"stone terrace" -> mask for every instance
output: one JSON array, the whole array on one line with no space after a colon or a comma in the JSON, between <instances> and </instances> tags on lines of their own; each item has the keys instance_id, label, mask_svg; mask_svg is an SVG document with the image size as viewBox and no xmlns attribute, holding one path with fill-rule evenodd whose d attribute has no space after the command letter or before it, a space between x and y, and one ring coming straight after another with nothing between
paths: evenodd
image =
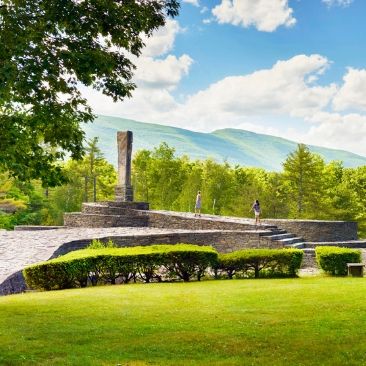
<instances>
[{"instance_id":1,"label":"stone terrace","mask_svg":"<svg viewBox=\"0 0 366 366\"><path fill-rule=\"evenodd\" d=\"M89 244L93 238L105 241L111 238L118 246L148 245L158 243L175 244L181 242L203 245L212 245L220 252L228 252L244 248L263 247L280 248L282 244L270 239L274 231L268 230L197 230L138 227L113 227L109 228L65 228L50 230L35 230L28 231L24 230L14 231L0 231L0 294L18 292L24 289L24 284L19 271L28 265L49 259L56 256L64 254L70 251L83 248Z\"/></svg>"}]
</instances>

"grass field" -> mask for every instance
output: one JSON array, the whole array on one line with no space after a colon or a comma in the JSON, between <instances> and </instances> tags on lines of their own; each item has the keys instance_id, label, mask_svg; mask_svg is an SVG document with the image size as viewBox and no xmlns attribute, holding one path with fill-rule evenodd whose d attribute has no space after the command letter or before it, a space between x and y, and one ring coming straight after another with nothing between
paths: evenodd
<instances>
[{"instance_id":1,"label":"grass field","mask_svg":"<svg viewBox=\"0 0 366 366\"><path fill-rule=\"evenodd\" d=\"M366 280L355 278L335 278L319 277L313 278L270 280L229 280L188 283L174 283L125 285L17 295L0 298L0 365L200 365L362 365L366 365Z\"/></svg>"}]
</instances>

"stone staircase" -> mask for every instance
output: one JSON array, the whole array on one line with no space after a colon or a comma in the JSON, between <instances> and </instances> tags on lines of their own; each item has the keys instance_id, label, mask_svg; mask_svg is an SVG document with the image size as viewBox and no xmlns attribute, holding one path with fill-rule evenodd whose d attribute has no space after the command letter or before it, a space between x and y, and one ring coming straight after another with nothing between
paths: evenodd
<instances>
[{"instance_id":1,"label":"stone staircase","mask_svg":"<svg viewBox=\"0 0 366 366\"><path fill-rule=\"evenodd\" d=\"M112 202L82 203L82 212L68 213L64 213L64 227L85 227L96 228L119 227L144 227L148 226L148 217L145 212L149 210L149 204L144 202L124 202L110 201Z\"/></svg>"},{"instance_id":2,"label":"stone staircase","mask_svg":"<svg viewBox=\"0 0 366 366\"><path fill-rule=\"evenodd\" d=\"M298 248L300 246L304 244L304 239L295 235L296 234L289 233L285 230L278 228L274 229L273 229L269 232L259 234L267 238L266 239L270 240L279 245L277 246L279 247L294 247Z\"/></svg>"},{"instance_id":3,"label":"stone staircase","mask_svg":"<svg viewBox=\"0 0 366 366\"><path fill-rule=\"evenodd\" d=\"M77 227L101 228L114 227L152 227L172 229L199 230L234 230L250 232L255 236L263 239L262 242L269 244L269 247L298 247L305 243L303 239L274 225L264 224L259 227L254 226L253 220L229 217L223 217L211 215L203 215L199 217L195 217L189 213L185 213L165 211L150 211L148 203L142 202L124 202L110 201L112 202L83 203L81 212L73 213L65 213L64 218L64 227Z\"/></svg>"}]
</instances>

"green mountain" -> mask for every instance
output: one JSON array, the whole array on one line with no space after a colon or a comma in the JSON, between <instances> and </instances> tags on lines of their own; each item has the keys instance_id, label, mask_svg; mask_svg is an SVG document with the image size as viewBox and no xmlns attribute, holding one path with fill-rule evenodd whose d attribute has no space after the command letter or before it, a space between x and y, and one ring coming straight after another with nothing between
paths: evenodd
<instances>
[{"instance_id":1,"label":"green mountain","mask_svg":"<svg viewBox=\"0 0 366 366\"><path fill-rule=\"evenodd\" d=\"M116 164L117 160L116 137L116 131L131 130L134 134L134 151L141 149L151 149L157 146L163 141L176 149L177 156L187 155L192 159L204 159L210 157L220 162L227 161L232 164L239 164L245 166L261 167L270 170L281 170L281 163L285 160L287 155L296 148L297 143L283 138L235 129L223 129L208 133L195 132L188 130L156 124L144 123L117 117L100 116L91 124L86 125L85 129L87 138L99 137L99 144L105 156L111 163ZM347 167L354 167L366 164L366 157L361 156L345 151L313 146L309 146L311 151L320 154L328 162L332 160L342 160Z\"/></svg>"}]
</instances>

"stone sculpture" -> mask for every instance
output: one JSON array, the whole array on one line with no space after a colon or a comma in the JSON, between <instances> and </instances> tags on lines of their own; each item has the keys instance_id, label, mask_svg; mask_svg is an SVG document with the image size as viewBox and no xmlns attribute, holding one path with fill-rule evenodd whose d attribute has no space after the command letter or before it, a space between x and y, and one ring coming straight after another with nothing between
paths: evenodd
<instances>
[{"instance_id":1,"label":"stone sculpture","mask_svg":"<svg viewBox=\"0 0 366 366\"><path fill-rule=\"evenodd\" d=\"M133 202L133 188L131 184L131 165L132 151L133 135L132 131L118 131L117 134L118 156L118 182L115 190L116 194L116 201L123 202Z\"/></svg>"}]
</instances>

